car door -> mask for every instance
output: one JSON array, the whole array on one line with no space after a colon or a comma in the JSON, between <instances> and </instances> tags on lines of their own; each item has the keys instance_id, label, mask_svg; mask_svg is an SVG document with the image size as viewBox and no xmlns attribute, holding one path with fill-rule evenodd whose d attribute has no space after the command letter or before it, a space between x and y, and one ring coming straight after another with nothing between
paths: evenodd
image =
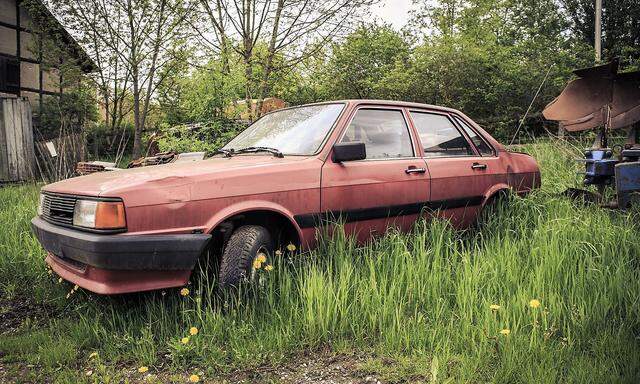
<instances>
[{"instance_id":1,"label":"car door","mask_svg":"<svg viewBox=\"0 0 640 384\"><path fill-rule=\"evenodd\" d=\"M463 127L464 122L460 117L444 112L417 110L410 110L411 120L418 135L423 149L423 154L431 179L430 207L441 217L449 219L456 227L465 227L474 221L484 199L485 193L498 181L496 175L502 175L502 166L491 147L469 126ZM476 141L482 148L483 155L472 140ZM469 133L464 133L466 128Z\"/></svg>"},{"instance_id":2,"label":"car door","mask_svg":"<svg viewBox=\"0 0 640 384\"><path fill-rule=\"evenodd\" d=\"M416 145L403 108L366 106L356 109L344 132L337 142L361 142L365 143L366 159L336 163L329 158L323 165L321 183L321 209L325 218L340 218L345 224L345 232L356 235L359 241L368 240L371 235L384 233L388 227L395 226L403 230L409 230L429 198L429 176L423 159L418 156Z\"/></svg>"}]
</instances>

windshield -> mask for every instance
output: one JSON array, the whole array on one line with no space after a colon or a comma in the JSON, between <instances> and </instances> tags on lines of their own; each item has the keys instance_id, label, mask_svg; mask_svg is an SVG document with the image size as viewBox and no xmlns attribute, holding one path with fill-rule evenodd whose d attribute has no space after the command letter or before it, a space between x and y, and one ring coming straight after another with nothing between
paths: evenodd
<instances>
[{"instance_id":1,"label":"windshield","mask_svg":"<svg viewBox=\"0 0 640 384\"><path fill-rule=\"evenodd\" d=\"M279 150L282 154L297 155L312 155L318 151L324 139L334 124L345 104L323 104L299 107L273 112L259 119L223 147L224 150L239 150L250 147L267 147Z\"/></svg>"}]
</instances>

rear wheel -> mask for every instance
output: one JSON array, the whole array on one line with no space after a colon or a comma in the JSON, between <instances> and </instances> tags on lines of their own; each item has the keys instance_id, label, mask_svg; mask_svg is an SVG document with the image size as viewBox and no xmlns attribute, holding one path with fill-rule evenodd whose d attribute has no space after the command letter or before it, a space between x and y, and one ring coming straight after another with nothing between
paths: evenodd
<instances>
[{"instance_id":1,"label":"rear wheel","mask_svg":"<svg viewBox=\"0 0 640 384\"><path fill-rule=\"evenodd\" d=\"M265 227L254 225L245 225L235 230L229 239L223 251L219 272L219 285L222 290L231 287L236 287L243 282L254 280L258 268L262 267L263 260L262 258L266 259L273 255L273 243L269 232Z\"/></svg>"}]
</instances>

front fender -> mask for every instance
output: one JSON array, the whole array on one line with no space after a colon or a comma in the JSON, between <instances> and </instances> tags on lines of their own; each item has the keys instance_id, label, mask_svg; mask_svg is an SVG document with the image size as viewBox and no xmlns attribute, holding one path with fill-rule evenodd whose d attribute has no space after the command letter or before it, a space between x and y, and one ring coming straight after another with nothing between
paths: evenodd
<instances>
[{"instance_id":1,"label":"front fender","mask_svg":"<svg viewBox=\"0 0 640 384\"><path fill-rule=\"evenodd\" d=\"M240 214L252 211L271 211L279 214L287 218L296 231L301 240L303 237L302 231L293 218L294 215L286 208L278 204L269 201L261 200L246 200L228 206L219 211L208 220L205 225L206 229L206 233L211 233L216 227L229 218Z\"/></svg>"}]
</instances>

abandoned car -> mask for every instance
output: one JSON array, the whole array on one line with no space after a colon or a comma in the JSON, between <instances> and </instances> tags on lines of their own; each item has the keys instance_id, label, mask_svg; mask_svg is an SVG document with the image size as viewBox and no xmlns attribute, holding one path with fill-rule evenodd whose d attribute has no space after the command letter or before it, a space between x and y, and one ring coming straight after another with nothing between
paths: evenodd
<instances>
[{"instance_id":1,"label":"abandoned car","mask_svg":"<svg viewBox=\"0 0 640 384\"><path fill-rule=\"evenodd\" d=\"M303 250L314 248L318 231L323 225L340 220L346 232L363 242L393 226L407 232L420 215L445 217L459 228L473 223L481 210L495 197L508 191L523 195L540 185L540 174L536 161L526 154L510 152L464 114L456 110L422 104L373 100L349 100L314 104L284 109L266 114L232 140L214 155L200 162L175 163L81 176L44 186L41 193L38 214L32 221L33 229L47 253L46 261L59 276L90 291L102 294L116 294L181 286L187 283L200 256L206 251L219 255L218 282L221 287L233 286L250 278L255 259L292 244Z\"/></svg>"}]
</instances>

